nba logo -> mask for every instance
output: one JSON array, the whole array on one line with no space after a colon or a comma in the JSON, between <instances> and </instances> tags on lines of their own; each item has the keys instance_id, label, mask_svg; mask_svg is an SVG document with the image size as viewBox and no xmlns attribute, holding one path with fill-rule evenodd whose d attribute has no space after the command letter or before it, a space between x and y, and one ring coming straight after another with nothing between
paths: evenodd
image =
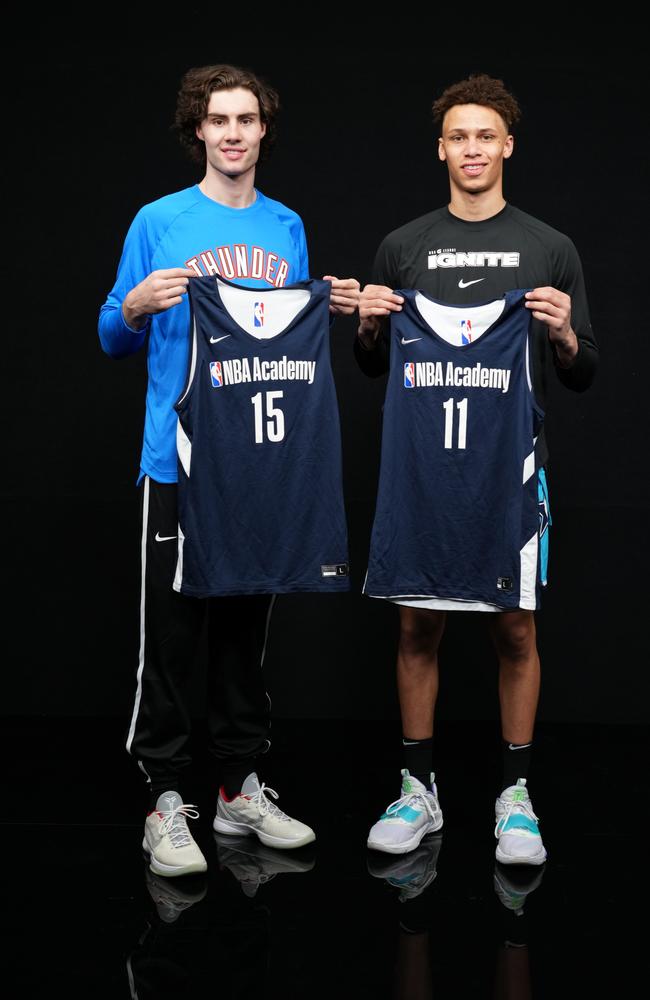
<instances>
[{"instance_id":1,"label":"nba logo","mask_svg":"<svg viewBox=\"0 0 650 1000\"><path fill-rule=\"evenodd\" d=\"M414 363L408 362L404 364L404 386L407 388L413 388L415 384L414 369Z\"/></svg>"},{"instance_id":2,"label":"nba logo","mask_svg":"<svg viewBox=\"0 0 650 1000\"><path fill-rule=\"evenodd\" d=\"M262 327L264 324L264 303L260 301L254 303L254 327Z\"/></svg>"},{"instance_id":3,"label":"nba logo","mask_svg":"<svg viewBox=\"0 0 650 1000\"><path fill-rule=\"evenodd\" d=\"M223 382L222 366L220 361L210 362L210 370L211 382L213 387L222 387L224 383Z\"/></svg>"},{"instance_id":4,"label":"nba logo","mask_svg":"<svg viewBox=\"0 0 650 1000\"><path fill-rule=\"evenodd\" d=\"M461 344L463 345L468 344L472 342L471 325L471 320L461 320Z\"/></svg>"}]
</instances>

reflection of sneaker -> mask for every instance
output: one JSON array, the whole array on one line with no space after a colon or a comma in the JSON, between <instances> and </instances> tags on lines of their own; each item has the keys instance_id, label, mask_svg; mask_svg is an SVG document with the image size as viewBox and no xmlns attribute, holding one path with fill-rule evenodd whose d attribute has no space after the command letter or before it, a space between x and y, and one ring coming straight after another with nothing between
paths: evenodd
<instances>
[{"instance_id":1,"label":"reflection of sneaker","mask_svg":"<svg viewBox=\"0 0 650 1000\"><path fill-rule=\"evenodd\" d=\"M495 835L498 841L496 849L496 860L504 864L527 864L542 865L547 857L538 827L538 819L533 810L532 805L526 786L526 779L519 778L516 784L506 788L496 800L495 811L496 824Z\"/></svg>"},{"instance_id":2,"label":"reflection of sneaker","mask_svg":"<svg viewBox=\"0 0 650 1000\"><path fill-rule=\"evenodd\" d=\"M189 831L186 817L197 818L199 814L193 805L184 805L181 797L175 790L161 793L157 801L155 810L147 816L144 833L143 848L150 856L150 868L156 874L168 877L178 876L206 871L207 865L204 857Z\"/></svg>"},{"instance_id":3,"label":"reflection of sneaker","mask_svg":"<svg viewBox=\"0 0 650 1000\"><path fill-rule=\"evenodd\" d=\"M431 789L429 790L416 778L410 775L408 770L402 769L401 797L386 808L385 812L370 830L367 844L369 848L393 854L407 853L417 847L424 836L440 829L444 823L434 781L435 775L431 772Z\"/></svg>"},{"instance_id":4,"label":"reflection of sneaker","mask_svg":"<svg viewBox=\"0 0 650 1000\"><path fill-rule=\"evenodd\" d=\"M148 865L145 869L145 883L161 920L165 923L170 924L177 920L182 912L201 900L206 895L207 887L204 880L197 884L197 880L185 879L180 882L172 882L153 873ZM191 887L188 883L192 883Z\"/></svg>"},{"instance_id":5,"label":"reflection of sneaker","mask_svg":"<svg viewBox=\"0 0 650 1000\"><path fill-rule=\"evenodd\" d=\"M252 772L244 781L241 792L231 800L226 799L223 788L219 790L216 815L212 826L216 832L229 835L244 835L253 832L262 843L268 846L282 849L291 849L303 846L315 840L314 831L306 825L290 817L277 807L267 796L277 799L279 795L272 789L260 784L256 773Z\"/></svg>"},{"instance_id":6,"label":"reflection of sneaker","mask_svg":"<svg viewBox=\"0 0 650 1000\"><path fill-rule=\"evenodd\" d=\"M302 857L272 848L266 847L262 844L247 837L237 838L214 833L220 867L229 869L240 884L243 892L250 897L255 895L260 885L270 881L279 874L307 872L315 866L314 857Z\"/></svg>"},{"instance_id":7,"label":"reflection of sneaker","mask_svg":"<svg viewBox=\"0 0 650 1000\"><path fill-rule=\"evenodd\" d=\"M399 897L400 902L406 902L421 894L435 879L437 874L436 865L442 842L442 833L438 836L429 838L424 841L406 857L395 859L385 858L377 854L369 855L367 865L369 873L374 877L383 878L389 884L400 890Z\"/></svg>"},{"instance_id":8,"label":"reflection of sneaker","mask_svg":"<svg viewBox=\"0 0 650 1000\"><path fill-rule=\"evenodd\" d=\"M494 889L500 901L507 909L511 910L518 916L523 915L524 904L529 894L539 887L546 867L532 869L525 867L505 868L496 862L494 872Z\"/></svg>"}]
</instances>

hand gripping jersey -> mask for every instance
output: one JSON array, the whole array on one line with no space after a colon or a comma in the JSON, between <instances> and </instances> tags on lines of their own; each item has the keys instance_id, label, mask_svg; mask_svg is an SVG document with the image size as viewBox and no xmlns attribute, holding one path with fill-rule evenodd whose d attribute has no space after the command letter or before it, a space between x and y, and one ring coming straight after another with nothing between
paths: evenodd
<instances>
[{"instance_id":1,"label":"hand gripping jersey","mask_svg":"<svg viewBox=\"0 0 650 1000\"><path fill-rule=\"evenodd\" d=\"M534 447L544 417L533 396L529 366L530 313L525 306L525 289L515 289L497 300L470 306L452 306L410 289L396 292L405 298L402 311L391 316L390 369L384 411L380 480L365 589L369 596L395 598L436 597L466 606L507 609L537 608L539 513Z\"/></svg>"},{"instance_id":2,"label":"hand gripping jersey","mask_svg":"<svg viewBox=\"0 0 650 1000\"><path fill-rule=\"evenodd\" d=\"M337 591L349 589L346 521L343 502L339 418L329 352L329 282L309 280L279 289L264 290L245 288L214 277L196 277L189 281L192 338L188 375L184 391L177 403L178 496L179 512L178 559L174 590L196 597L302 591Z\"/></svg>"}]
</instances>

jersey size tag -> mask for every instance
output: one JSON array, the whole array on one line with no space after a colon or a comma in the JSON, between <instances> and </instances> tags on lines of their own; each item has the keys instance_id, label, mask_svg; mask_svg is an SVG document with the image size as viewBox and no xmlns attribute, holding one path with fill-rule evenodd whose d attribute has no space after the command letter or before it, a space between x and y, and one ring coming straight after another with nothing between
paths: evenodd
<instances>
[{"instance_id":1,"label":"jersey size tag","mask_svg":"<svg viewBox=\"0 0 650 1000\"><path fill-rule=\"evenodd\" d=\"M349 575L349 563L339 563L341 564L321 565L321 575L324 577L344 577Z\"/></svg>"},{"instance_id":2,"label":"jersey size tag","mask_svg":"<svg viewBox=\"0 0 650 1000\"><path fill-rule=\"evenodd\" d=\"M513 579L510 577L497 577L497 589L505 591L513 591Z\"/></svg>"}]
</instances>

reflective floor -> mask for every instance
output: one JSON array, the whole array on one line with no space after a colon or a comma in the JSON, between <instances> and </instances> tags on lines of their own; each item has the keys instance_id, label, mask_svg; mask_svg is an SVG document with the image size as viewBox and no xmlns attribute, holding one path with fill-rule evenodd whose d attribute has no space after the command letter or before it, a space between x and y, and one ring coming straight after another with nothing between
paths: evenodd
<instances>
[{"instance_id":1,"label":"reflective floor","mask_svg":"<svg viewBox=\"0 0 650 1000\"><path fill-rule=\"evenodd\" d=\"M195 747L197 764L184 798L198 805L202 815L192 828L209 862L208 876L166 880L151 873L141 853L143 802L138 777L121 750L123 722L117 720L4 720L5 758L14 761L1 817L5 853L2 934L15 987L6 995L104 998L257 997L444 998L619 997L630 991L643 956L636 945L644 906L646 821L630 822L647 797L641 764L646 734L640 727L539 726L531 791L549 856L542 868L501 867L494 864L494 800L499 766L497 733L487 724L440 724L437 735L437 779L445 822L441 834L426 838L413 854L393 857L365 850L366 829L399 793L398 729L388 723L276 723L274 752L261 776L280 793L279 806L315 827L317 842L295 853L271 850L252 839L213 834L214 782L200 740Z\"/></svg>"}]
</instances>

